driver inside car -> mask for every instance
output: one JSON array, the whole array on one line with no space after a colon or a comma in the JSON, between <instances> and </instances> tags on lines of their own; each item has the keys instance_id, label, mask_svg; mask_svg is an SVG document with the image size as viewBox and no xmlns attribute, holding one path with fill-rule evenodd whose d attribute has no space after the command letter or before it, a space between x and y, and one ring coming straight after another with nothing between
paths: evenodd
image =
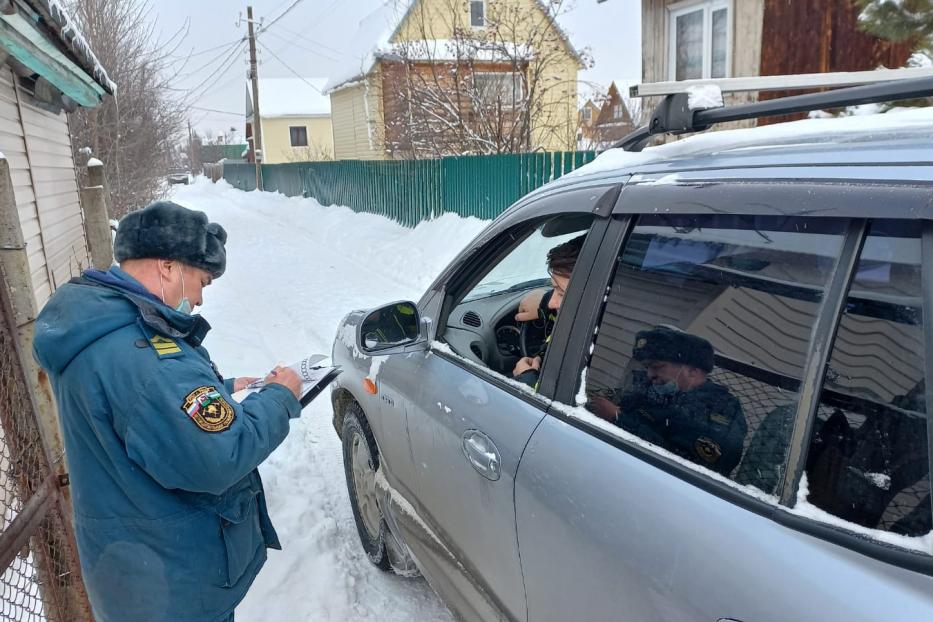
<instances>
[{"instance_id":1,"label":"driver inside car","mask_svg":"<svg viewBox=\"0 0 933 622\"><path fill-rule=\"evenodd\" d=\"M545 338L538 352L522 357L516 364L512 373L514 379L536 389L540 367L551 338L551 333L568 286L573 269L586 236L584 234L552 248L547 255L547 267L551 280L551 290L538 289L530 292L521 301L515 318L517 322L534 321L543 321Z\"/></svg>"}]
</instances>

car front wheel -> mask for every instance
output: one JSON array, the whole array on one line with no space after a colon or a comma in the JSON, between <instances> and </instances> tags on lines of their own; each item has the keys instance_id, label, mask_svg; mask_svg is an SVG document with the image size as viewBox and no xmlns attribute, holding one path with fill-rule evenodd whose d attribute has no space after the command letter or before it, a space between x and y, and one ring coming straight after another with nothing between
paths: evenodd
<instances>
[{"instance_id":1,"label":"car front wheel","mask_svg":"<svg viewBox=\"0 0 933 622\"><path fill-rule=\"evenodd\" d=\"M371 431L359 405L354 403L349 406L345 414L342 429L343 456L348 492L359 537L369 560L382 570L388 570L390 566L386 548L386 538L391 537L377 502L377 496L375 486L375 476L379 463L378 451Z\"/></svg>"}]
</instances>

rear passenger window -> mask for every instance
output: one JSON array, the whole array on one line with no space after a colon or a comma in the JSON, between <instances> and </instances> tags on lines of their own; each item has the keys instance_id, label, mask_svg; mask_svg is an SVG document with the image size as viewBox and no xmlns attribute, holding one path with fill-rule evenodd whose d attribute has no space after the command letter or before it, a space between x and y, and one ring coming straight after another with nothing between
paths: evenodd
<instances>
[{"instance_id":1,"label":"rear passenger window","mask_svg":"<svg viewBox=\"0 0 933 622\"><path fill-rule=\"evenodd\" d=\"M819 310L841 248L846 219L834 219L746 216L649 216L640 217L617 263L587 369L581 397L590 411L675 456L772 495L783 480L789 437L798 400L798 391Z\"/></svg>"},{"instance_id":2,"label":"rear passenger window","mask_svg":"<svg viewBox=\"0 0 933 622\"><path fill-rule=\"evenodd\" d=\"M930 479L926 424L924 352L921 305L921 244L917 224L894 221L875 221L871 227L852 283L829 362L807 461L805 484L808 502L837 516L863 526L914 536L925 534L933 529L931 522Z\"/></svg>"}]
</instances>

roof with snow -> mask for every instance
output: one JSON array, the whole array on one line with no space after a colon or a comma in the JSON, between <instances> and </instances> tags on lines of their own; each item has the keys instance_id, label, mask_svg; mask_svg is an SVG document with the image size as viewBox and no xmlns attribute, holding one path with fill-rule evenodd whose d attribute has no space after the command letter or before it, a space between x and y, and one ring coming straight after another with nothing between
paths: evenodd
<instances>
[{"instance_id":1,"label":"roof with snow","mask_svg":"<svg viewBox=\"0 0 933 622\"><path fill-rule=\"evenodd\" d=\"M393 37L416 5L419 0L386 0L380 7L362 19L356 32L348 43L343 63L334 70L325 86L324 91L328 93L361 80L371 72L378 58L397 55L397 47L391 43ZM581 55L572 45L566 33L553 18L552 23L569 50L579 60ZM431 48L441 51L446 57L451 55L443 51L448 47L449 41L445 40L423 41L425 49ZM547 0L538 0L545 12L550 15L547 5ZM453 60L453 58L441 58L438 60ZM524 50L526 58L530 51Z\"/></svg>"},{"instance_id":2,"label":"roof with snow","mask_svg":"<svg viewBox=\"0 0 933 622\"><path fill-rule=\"evenodd\" d=\"M263 118L290 117L330 116L330 97L323 94L327 78L310 77L306 78L267 78L259 80L260 116ZM252 118L252 94L251 81L246 81L246 118Z\"/></svg>"},{"instance_id":3,"label":"roof with snow","mask_svg":"<svg viewBox=\"0 0 933 622\"><path fill-rule=\"evenodd\" d=\"M106 70L97 58L74 20L58 0L25 0L26 4L30 6L53 32L64 46L75 58L78 64L98 84L110 94L116 94L117 86L109 77Z\"/></svg>"}]
</instances>

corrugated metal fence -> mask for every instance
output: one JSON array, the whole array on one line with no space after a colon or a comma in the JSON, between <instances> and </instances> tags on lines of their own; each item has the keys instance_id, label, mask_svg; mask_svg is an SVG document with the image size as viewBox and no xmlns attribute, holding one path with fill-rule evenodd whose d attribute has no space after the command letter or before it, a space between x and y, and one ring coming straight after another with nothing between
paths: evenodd
<instances>
[{"instance_id":1,"label":"corrugated metal fence","mask_svg":"<svg viewBox=\"0 0 933 622\"><path fill-rule=\"evenodd\" d=\"M593 160L596 153L588 151L451 157L431 160L401 160L373 161L351 160L262 165L264 190L281 192L286 195L312 197L324 205L345 205L356 211L384 215L408 226L449 212L486 219L493 218L526 193ZM241 190L255 190L255 167L251 164L224 164L223 178Z\"/></svg>"}]
</instances>

